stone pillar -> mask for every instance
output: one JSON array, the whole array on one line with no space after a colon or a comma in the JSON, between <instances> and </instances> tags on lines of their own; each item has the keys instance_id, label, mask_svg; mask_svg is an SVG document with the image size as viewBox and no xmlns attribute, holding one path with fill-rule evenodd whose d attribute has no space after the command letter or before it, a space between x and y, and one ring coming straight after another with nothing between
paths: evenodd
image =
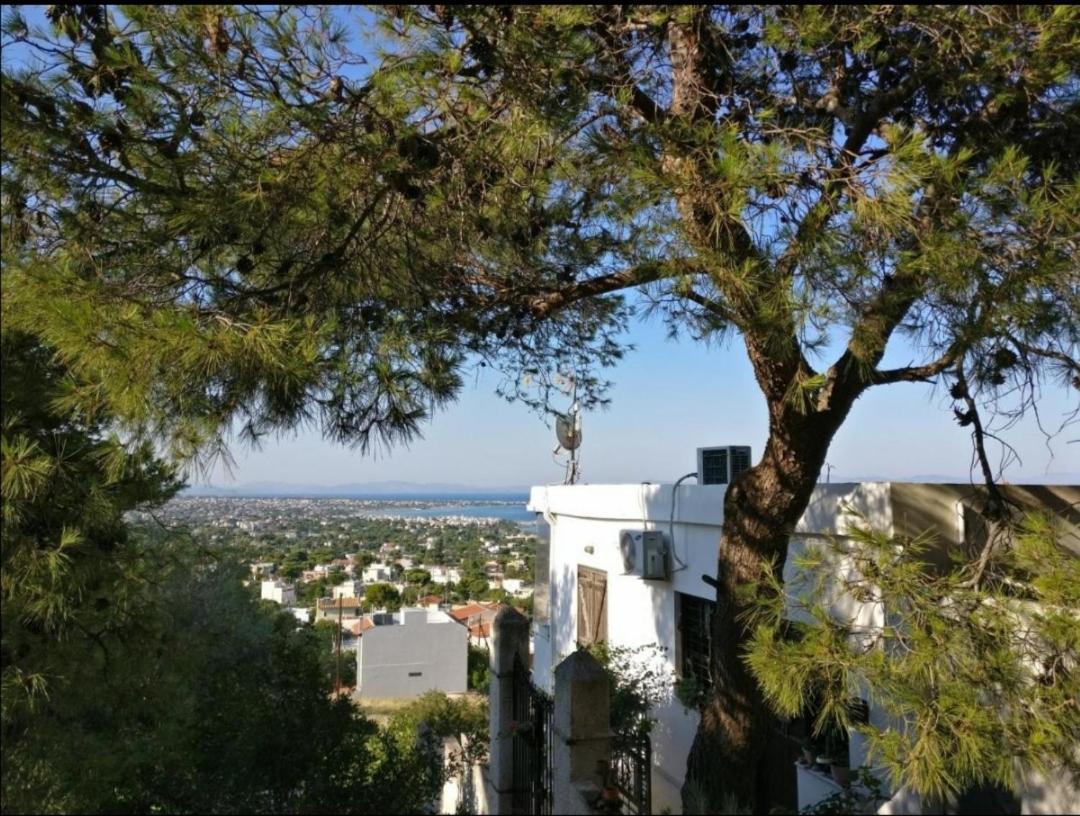
<instances>
[{"instance_id":1,"label":"stone pillar","mask_svg":"<svg viewBox=\"0 0 1080 816\"><path fill-rule=\"evenodd\" d=\"M591 812L590 805L600 793L603 783L602 772L611 759L610 695L608 678L599 662L588 652L579 649L561 662L554 672L553 755L553 814L574 814Z\"/></svg>"},{"instance_id":2,"label":"stone pillar","mask_svg":"<svg viewBox=\"0 0 1080 816\"><path fill-rule=\"evenodd\" d=\"M493 619L491 629L489 709L489 727L490 735L488 780L491 788L488 796L489 814L512 814L513 759L513 738L510 732L513 716L513 670L515 657L519 658L524 666L528 667L529 643L529 620L512 607L504 607Z\"/></svg>"}]
</instances>

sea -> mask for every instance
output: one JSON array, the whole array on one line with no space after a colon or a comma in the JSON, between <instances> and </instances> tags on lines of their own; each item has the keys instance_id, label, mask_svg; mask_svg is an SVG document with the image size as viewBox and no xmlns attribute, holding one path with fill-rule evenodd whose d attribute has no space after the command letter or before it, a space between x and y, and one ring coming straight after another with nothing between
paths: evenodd
<instances>
[{"instance_id":1,"label":"sea","mask_svg":"<svg viewBox=\"0 0 1080 816\"><path fill-rule=\"evenodd\" d=\"M359 495L334 498L351 498L380 503L382 507L372 508L372 515L390 515L403 518L424 518L457 517L501 520L530 526L536 522L536 514L526 509L528 494L434 494L430 495L410 494L395 495L381 494L377 495Z\"/></svg>"}]
</instances>

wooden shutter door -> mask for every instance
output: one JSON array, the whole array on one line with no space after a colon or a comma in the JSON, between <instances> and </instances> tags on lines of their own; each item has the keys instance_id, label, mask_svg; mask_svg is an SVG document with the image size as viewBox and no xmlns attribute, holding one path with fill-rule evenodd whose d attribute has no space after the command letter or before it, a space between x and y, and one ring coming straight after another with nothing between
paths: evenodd
<instances>
[{"instance_id":1,"label":"wooden shutter door","mask_svg":"<svg viewBox=\"0 0 1080 816\"><path fill-rule=\"evenodd\" d=\"M607 572L578 565L578 627L577 638L579 642L586 645L607 640Z\"/></svg>"}]
</instances>

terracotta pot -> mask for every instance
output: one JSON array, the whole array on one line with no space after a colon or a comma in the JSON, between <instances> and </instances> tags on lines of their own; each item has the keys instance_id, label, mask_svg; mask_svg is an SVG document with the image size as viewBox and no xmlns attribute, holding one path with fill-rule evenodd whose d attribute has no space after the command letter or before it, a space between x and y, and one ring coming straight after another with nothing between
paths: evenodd
<instances>
[{"instance_id":1,"label":"terracotta pot","mask_svg":"<svg viewBox=\"0 0 1080 816\"><path fill-rule=\"evenodd\" d=\"M834 780L843 787L849 787L851 782L851 771L849 766L843 765L831 764L831 773Z\"/></svg>"}]
</instances>

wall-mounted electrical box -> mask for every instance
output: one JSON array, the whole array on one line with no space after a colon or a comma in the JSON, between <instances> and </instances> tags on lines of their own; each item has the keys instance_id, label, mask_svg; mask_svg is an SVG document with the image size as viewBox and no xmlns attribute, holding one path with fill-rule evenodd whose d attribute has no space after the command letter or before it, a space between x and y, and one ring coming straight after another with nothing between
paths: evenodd
<instances>
[{"instance_id":1,"label":"wall-mounted electrical box","mask_svg":"<svg viewBox=\"0 0 1080 816\"><path fill-rule=\"evenodd\" d=\"M646 580L668 580L670 572L670 557L668 544L663 533L659 531L633 530L622 530L620 534L620 547L625 573L638 575Z\"/></svg>"}]
</instances>

